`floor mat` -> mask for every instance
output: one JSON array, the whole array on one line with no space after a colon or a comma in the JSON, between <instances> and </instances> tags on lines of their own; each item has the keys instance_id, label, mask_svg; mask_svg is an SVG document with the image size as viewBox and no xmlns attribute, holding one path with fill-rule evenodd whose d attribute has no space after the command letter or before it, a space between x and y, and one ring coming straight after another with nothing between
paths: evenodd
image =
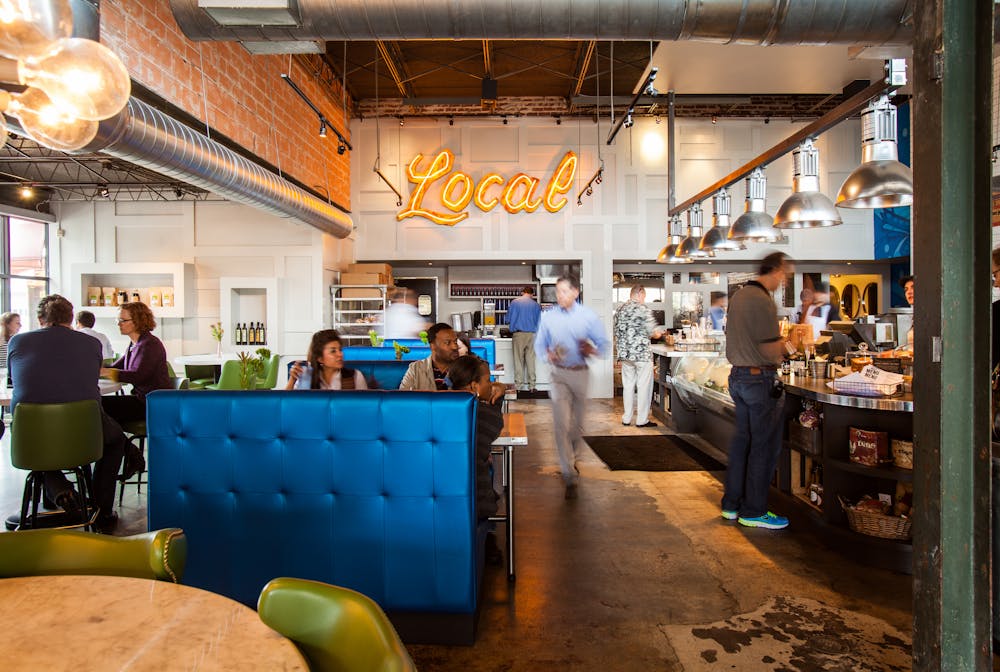
<instances>
[{"instance_id":1,"label":"floor mat","mask_svg":"<svg viewBox=\"0 0 1000 672\"><path fill-rule=\"evenodd\" d=\"M611 470L654 471L725 471L725 466L678 436L650 433L643 435L586 436L583 438L592 449Z\"/></svg>"},{"instance_id":2,"label":"floor mat","mask_svg":"<svg viewBox=\"0 0 1000 672\"><path fill-rule=\"evenodd\" d=\"M545 390L536 390L532 391L526 390L519 390L517 393L517 399L548 399L550 394Z\"/></svg>"},{"instance_id":3,"label":"floor mat","mask_svg":"<svg viewBox=\"0 0 1000 672\"><path fill-rule=\"evenodd\" d=\"M899 631L882 620L861 613L835 608L810 599L776 595L754 612L734 616L726 620L704 625L668 625L665 629L683 670L687 672L726 670L789 670L875 672L908 670L912 667L910 634Z\"/></svg>"}]
</instances>

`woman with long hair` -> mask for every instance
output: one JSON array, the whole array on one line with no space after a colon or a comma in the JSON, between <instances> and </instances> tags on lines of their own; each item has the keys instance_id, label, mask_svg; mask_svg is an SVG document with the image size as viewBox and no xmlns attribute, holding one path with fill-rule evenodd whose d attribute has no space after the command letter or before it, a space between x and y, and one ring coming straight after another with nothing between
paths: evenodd
<instances>
[{"instance_id":1,"label":"woman with long hair","mask_svg":"<svg viewBox=\"0 0 1000 672\"><path fill-rule=\"evenodd\" d=\"M342 341L338 332L332 328L316 332L312 337L307 357L307 362L296 362L291 368L286 386L287 390L317 389L332 390L367 389L367 384L361 371L345 367Z\"/></svg>"},{"instance_id":2,"label":"woman with long hair","mask_svg":"<svg viewBox=\"0 0 1000 672\"><path fill-rule=\"evenodd\" d=\"M0 315L0 368L7 368L7 345L12 337L20 331L21 327L21 319L19 314L15 312L5 312Z\"/></svg>"},{"instance_id":3,"label":"woman with long hair","mask_svg":"<svg viewBox=\"0 0 1000 672\"><path fill-rule=\"evenodd\" d=\"M120 305L118 323L120 334L129 338L130 342L124 354L109 367L102 367L101 376L118 382L132 385L131 394L122 396L102 396L102 404L106 413L120 423L124 423L145 420L146 416L145 396L155 390L172 388L167 366L166 352L162 342L150 332L157 327L152 311L143 302L130 302Z\"/></svg>"}]
</instances>

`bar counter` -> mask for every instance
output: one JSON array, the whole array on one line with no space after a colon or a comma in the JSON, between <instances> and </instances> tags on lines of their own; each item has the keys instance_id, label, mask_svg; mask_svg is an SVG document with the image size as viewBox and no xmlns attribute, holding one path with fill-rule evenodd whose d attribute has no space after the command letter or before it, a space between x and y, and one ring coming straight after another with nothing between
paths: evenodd
<instances>
[{"instance_id":1,"label":"bar counter","mask_svg":"<svg viewBox=\"0 0 1000 672\"><path fill-rule=\"evenodd\" d=\"M913 395L909 391L890 397L870 397L851 395L839 393L827 386L831 379L821 379L795 374L781 374L779 376L788 391L801 397L827 404L852 408L884 411L913 412Z\"/></svg>"}]
</instances>

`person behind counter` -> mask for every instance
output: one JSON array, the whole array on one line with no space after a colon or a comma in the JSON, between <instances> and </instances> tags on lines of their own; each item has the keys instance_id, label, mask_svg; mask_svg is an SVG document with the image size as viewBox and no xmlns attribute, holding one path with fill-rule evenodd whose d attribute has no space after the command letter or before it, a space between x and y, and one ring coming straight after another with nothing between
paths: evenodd
<instances>
[{"instance_id":1,"label":"person behind counter","mask_svg":"<svg viewBox=\"0 0 1000 672\"><path fill-rule=\"evenodd\" d=\"M285 390L302 390L311 389L334 390L367 389L367 383L361 371L345 367L342 341L338 332L333 329L324 329L313 334L309 348L306 362L296 362L291 368Z\"/></svg>"},{"instance_id":2,"label":"person behind counter","mask_svg":"<svg viewBox=\"0 0 1000 672\"><path fill-rule=\"evenodd\" d=\"M517 390L528 390L535 391L536 375L535 369L536 362L534 343L541 315L541 309L534 297L534 288L527 284L522 290L521 297L511 302L507 315L512 336L512 345L514 361L515 386Z\"/></svg>"},{"instance_id":3,"label":"person behind counter","mask_svg":"<svg viewBox=\"0 0 1000 672\"><path fill-rule=\"evenodd\" d=\"M899 283L904 290L904 296L909 306L913 307L915 298L914 281L914 276L909 275L900 278ZM911 352L914 350L914 328L911 326L906 335L906 346L899 349Z\"/></svg>"},{"instance_id":4,"label":"person behind counter","mask_svg":"<svg viewBox=\"0 0 1000 672\"><path fill-rule=\"evenodd\" d=\"M729 379L729 390L734 403L736 426L730 446L721 516L727 520L737 520L740 525L776 530L788 527L788 519L768 510L767 502L770 482L782 447L783 411L783 393L775 378L785 350L778 323L776 306L772 293L784 284L786 275L795 272L792 263L782 252L767 255L761 262L757 278L735 293L730 303L726 345L726 355L732 367Z\"/></svg>"},{"instance_id":5,"label":"person behind counter","mask_svg":"<svg viewBox=\"0 0 1000 672\"><path fill-rule=\"evenodd\" d=\"M101 399L105 412L120 424L146 420L146 395L153 391L172 388L167 366L166 352L162 342L150 332L158 326L150 308L142 302L129 302L121 305L117 321L121 335L129 337L130 341L125 353L109 367L101 367L100 376L119 382L132 385L131 395L104 395Z\"/></svg>"},{"instance_id":6,"label":"person behind counter","mask_svg":"<svg viewBox=\"0 0 1000 672\"><path fill-rule=\"evenodd\" d=\"M725 329L728 303L728 294L724 292L711 292L711 306L709 310L709 315L713 330L721 331Z\"/></svg>"}]
</instances>

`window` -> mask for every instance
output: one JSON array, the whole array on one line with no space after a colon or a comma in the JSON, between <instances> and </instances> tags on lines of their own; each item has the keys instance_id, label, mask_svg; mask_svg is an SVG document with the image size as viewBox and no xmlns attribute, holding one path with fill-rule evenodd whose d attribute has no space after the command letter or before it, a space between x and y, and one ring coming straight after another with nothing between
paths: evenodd
<instances>
[{"instance_id":1,"label":"window","mask_svg":"<svg viewBox=\"0 0 1000 672\"><path fill-rule=\"evenodd\" d=\"M0 309L20 314L24 330L37 329L38 325L35 310L40 299L49 293L48 238L48 227L46 223L4 215L0 215L0 240L3 253L0 257Z\"/></svg>"}]
</instances>

